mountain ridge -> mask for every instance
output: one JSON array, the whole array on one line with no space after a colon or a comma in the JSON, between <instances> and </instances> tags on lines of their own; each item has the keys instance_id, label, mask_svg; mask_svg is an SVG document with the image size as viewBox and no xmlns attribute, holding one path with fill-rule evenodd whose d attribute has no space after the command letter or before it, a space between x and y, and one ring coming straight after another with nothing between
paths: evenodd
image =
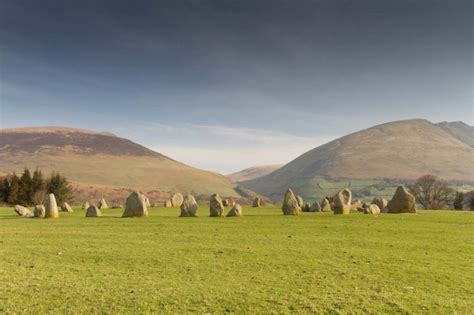
<instances>
[{"instance_id":1,"label":"mountain ridge","mask_svg":"<svg viewBox=\"0 0 474 315\"><path fill-rule=\"evenodd\" d=\"M127 188L148 191L156 190L200 194L206 194L219 193L224 196L233 197L240 197L234 189L234 184L223 175L208 171L198 169L175 160L145 147L130 140L106 133L79 129L59 127L6 129L0 130L0 173L20 172L26 167L32 169L39 168L45 172L58 171L67 177L70 181L88 185L107 186L117 188Z\"/></svg>"},{"instance_id":2,"label":"mountain ridge","mask_svg":"<svg viewBox=\"0 0 474 315\"><path fill-rule=\"evenodd\" d=\"M247 180L249 180L261 177L266 175L274 171L284 165L282 164L270 164L268 165L263 165L250 167L234 173L228 174L225 176L227 177L234 182L239 182Z\"/></svg>"},{"instance_id":3,"label":"mountain ridge","mask_svg":"<svg viewBox=\"0 0 474 315\"><path fill-rule=\"evenodd\" d=\"M352 179L356 180L389 179L412 180L427 173L435 174L447 180L455 180L474 181L474 151L472 147L456 138L440 127L424 119L411 119L391 122L374 126L342 137L317 147L303 154L279 169L265 176L253 180L245 181L239 184L258 193L271 197L280 196L289 186L299 191L315 185L315 180L322 177L334 180Z\"/></svg>"}]
</instances>

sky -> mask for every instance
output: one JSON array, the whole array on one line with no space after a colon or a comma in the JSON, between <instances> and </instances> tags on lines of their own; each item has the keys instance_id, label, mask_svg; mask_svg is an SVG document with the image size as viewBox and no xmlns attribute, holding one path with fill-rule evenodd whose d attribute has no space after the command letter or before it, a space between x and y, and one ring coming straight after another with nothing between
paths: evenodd
<instances>
[{"instance_id":1,"label":"sky","mask_svg":"<svg viewBox=\"0 0 474 315\"><path fill-rule=\"evenodd\" d=\"M111 132L144 145L173 158L199 168L226 173L257 165L286 163L312 148L341 136L385 122L413 118L424 118L433 122L461 120L473 126L473 5L471 0L255 0L249 1L161 0L0 0L0 128L34 126L64 126Z\"/></svg>"}]
</instances>

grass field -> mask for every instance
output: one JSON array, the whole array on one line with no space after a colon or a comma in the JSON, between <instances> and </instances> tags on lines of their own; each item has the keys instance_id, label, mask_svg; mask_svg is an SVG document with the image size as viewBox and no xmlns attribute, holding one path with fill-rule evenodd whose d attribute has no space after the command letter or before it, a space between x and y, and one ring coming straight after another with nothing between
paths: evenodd
<instances>
[{"instance_id":1,"label":"grass field","mask_svg":"<svg viewBox=\"0 0 474 315\"><path fill-rule=\"evenodd\" d=\"M0 313L69 313L202 312L266 313L270 312L311 312L337 314L354 313L385 313L474 314L474 213L439 211L422 211L415 215L388 215L372 216L355 213L348 216L336 216L326 213L305 213L298 217L284 217L278 208L244 208L244 218L209 218L207 208L201 207L198 218L178 218L178 209L151 208L149 218L121 219L121 209L105 210L102 218L84 218L84 210L78 210L74 213L60 213L60 219L55 220L19 218L11 208L0 208Z\"/></svg>"}]
</instances>

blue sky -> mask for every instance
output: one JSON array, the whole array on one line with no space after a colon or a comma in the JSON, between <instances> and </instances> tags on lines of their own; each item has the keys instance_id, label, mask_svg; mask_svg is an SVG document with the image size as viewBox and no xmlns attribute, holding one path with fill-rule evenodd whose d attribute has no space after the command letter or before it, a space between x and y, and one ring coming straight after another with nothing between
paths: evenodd
<instances>
[{"instance_id":1,"label":"blue sky","mask_svg":"<svg viewBox=\"0 0 474 315\"><path fill-rule=\"evenodd\" d=\"M84 0L50 1L0 0L0 107L0 127L59 125L108 131L133 140L193 166L225 173L260 164L285 163L314 147L342 135L388 121L412 118L425 118L434 122L460 120L474 125L473 99L472 1L403 0L399 1L297 1L134 1Z\"/></svg>"}]
</instances>

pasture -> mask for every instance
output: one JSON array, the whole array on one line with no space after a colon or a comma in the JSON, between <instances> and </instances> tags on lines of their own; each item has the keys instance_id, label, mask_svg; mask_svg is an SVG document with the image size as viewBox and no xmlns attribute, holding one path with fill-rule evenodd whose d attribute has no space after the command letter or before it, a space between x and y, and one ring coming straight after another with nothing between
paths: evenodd
<instances>
[{"instance_id":1,"label":"pasture","mask_svg":"<svg viewBox=\"0 0 474 315\"><path fill-rule=\"evenodd\" d=\"M61 212L58 220L20 218L9 208L0 208L0 313L64 313L209 312L260 313L275 312L360 313L405 313L468 314L474 309L474 213L451 211L420 211L415 215L396 215L386 214L375 216L356 213L346 216L336 216L329 213L304 213L300 216L283 216L277 207L243 208L244 218L209 218L207 207L201 206L197 218L178 218L179 210L175 208L151 208L148 218L120 218L123 209L105 209L101 218L84 218L84 210L76 208L74 213Z\"/></svg>"}]
</instances>

